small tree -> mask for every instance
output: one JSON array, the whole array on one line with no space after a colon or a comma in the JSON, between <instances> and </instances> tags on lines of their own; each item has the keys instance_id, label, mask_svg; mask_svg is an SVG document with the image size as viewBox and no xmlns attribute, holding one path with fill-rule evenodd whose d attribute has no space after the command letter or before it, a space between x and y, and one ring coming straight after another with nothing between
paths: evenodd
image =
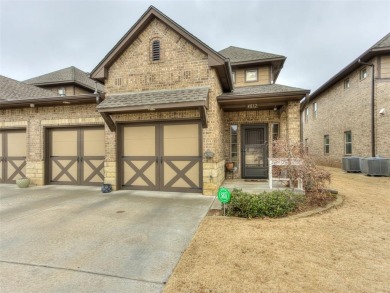
<instances>
[{"instance_id":1,"label":"small tree","mask_svg":"<svg viewBox=\"0 0 390 293\"><path fill-rule=\"evenodd\" d=\"M308 156L302 143L295 141L277 140L273 142L273 158L283 158L287 162L285 166L277 166L275 169L285 173L287 178L294 184L296 184L297 180L301 178L304 189L308 198L313 200L318 199L322 199L326 196L325 189L327 183L330 183L331 177L330 173L325 170L321 169L317 166L312 158ZM299 164L295 163L299 160Z\"/></svg>"}]
</instances>

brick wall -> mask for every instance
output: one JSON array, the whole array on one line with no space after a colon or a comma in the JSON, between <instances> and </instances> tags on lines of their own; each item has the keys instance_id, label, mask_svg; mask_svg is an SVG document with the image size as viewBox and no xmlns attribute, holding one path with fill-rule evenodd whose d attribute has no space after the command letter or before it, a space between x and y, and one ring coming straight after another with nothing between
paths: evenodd
<instances>
[{"instance_id":1,"label":"brick wall","mask_svg":"<svg viewBox=\"0 0 390 293\"><path fill-rule=\"evenodd\" d=\"M344 131L352 131L352 155L363 157L371 156L371 68L367 67L368 77L362 80L360 78L360 70L365 66L362 66L350 74L320 95L313 101L308 104L309 112L309 121L303 123L303 140L307 139L309 152L320 164L332 166L341 166L341 158L345 156L344 147ZM377 130L376 142L377 146L377 154L390 157L389 139L390 125L389 115L380 116L378 111L382 108L389 109L390 84L388 79L376 79L375 84L375 98L376 102L375 117L375 122ZM324 155L324 135L329 135L330 141L330 154ZM314 120L313 113L313 104L315 101L318 106L318 117ZM349 78L350 86L347 90L344 87L344 79ZM377 67L377 57L369 61L374 63ZM304 121L304 111L302 117Z\"/></svg>"},{"instance_id":2,"label":"brick wall","mask_svg":"<svg viewBox=\"0 0 390 293\"><path fill-rule=\"evenodd\" d=\"M203 129L203 152L209 149L215 153L215 157L203 165L204 178L204 194L214 194L216 189L222 181L220 173L225 170L221 166L224 160L222 142L223 125L222 120L223 113L215 98L222 93L221 87L216 71L208 66L208 56L199 50L157 19L154 19L137 38L108 69L108 78L105 86L107 95L128 92L174 89L197 87L209 87L209 107L207 111L208 128ZM191 119L201 119L198 110L184 111L158 112L113 115L113 120L122 122L160 120ZM110 134L111 137L107 147L107 164L114 169L116 162L116 144L115 134ZM151 61L151 43L156 39L160 40L161 54L161 61ZM116 178L112 176L105 179L110 183L115 182ZM209 172L214 173L213 177L209 177Z\"/></svg>"},{"instance_id":3,"label":"brick wall","mask_svg":"<svg viewBox=\"0 0 390 293\"><path fill-rule=\"evenodd\" d=\"M42 107L15 109L0 110L0 129L6 129L21 128L26 129L26 148L27 152L26 159L26 176L30 178L33 184L40 185L44 185L45 168L44 170L45 148L45 128L50 128L67 126L104 125L104 121L96 111L96 104L87 104L89 105L66 106Z\"/></svg>"}]
</instances>

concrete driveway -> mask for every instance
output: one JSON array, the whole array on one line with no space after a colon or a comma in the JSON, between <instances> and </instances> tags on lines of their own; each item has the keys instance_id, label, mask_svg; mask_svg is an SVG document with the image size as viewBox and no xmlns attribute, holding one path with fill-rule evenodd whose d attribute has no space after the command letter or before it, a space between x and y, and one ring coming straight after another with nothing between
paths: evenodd
<instances>
[{"instance_id":1,"label":"concrete driveway","mask_svg":"<svg viewBox=\"0 0 390 293\"><path fill-rule=\"evenodd\" d=\"M200 222L207 212L214 198L195 194L171 193L136 191L119 191L103 195L97 187L49 186L20 189L13 185L0 185L0 284L1 292L160 292L195 232Z\"/></svg>"}]
</instances>

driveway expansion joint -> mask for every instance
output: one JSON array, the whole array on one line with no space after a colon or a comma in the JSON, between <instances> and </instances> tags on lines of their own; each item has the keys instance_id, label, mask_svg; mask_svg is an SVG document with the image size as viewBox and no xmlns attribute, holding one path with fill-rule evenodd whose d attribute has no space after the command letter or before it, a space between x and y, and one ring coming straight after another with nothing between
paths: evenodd
<instances>
[{"instance_id":1,"label":"driveway expansion joint","mask_svg":"<svg viewBox=\"0 0 390 293\"><path fill-rule=\"evenodd\" d=\"M147 280L131 278L117 275L115 275L100 273L90 271L67 268L53 266L47 265L35 264L19 262L12 261L0 260L0 263L12 264L17 265L45 268L59 270L63 270L73 272L89 274L106 277L116 278L139 282L147 283L151 283L159 285L164 285L167 283L165 282L149 281Z\"/></svg>"}]
</instances>

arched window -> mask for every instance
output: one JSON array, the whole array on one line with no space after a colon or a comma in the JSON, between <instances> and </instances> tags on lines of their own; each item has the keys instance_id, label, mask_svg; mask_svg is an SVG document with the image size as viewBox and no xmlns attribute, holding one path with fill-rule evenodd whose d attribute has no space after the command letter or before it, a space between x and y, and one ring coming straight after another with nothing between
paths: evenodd
<instances>
[{"instance_id":1,"label":"arched window","mask_svg":"<svg viewBox=\"0 0 390 293\"><path fill-rule=\"evenodd\" d=\"M160 41L158 40L154 40L152 44L152 61L159 61L160 59Z\"/></svg>"}]
</instances>

